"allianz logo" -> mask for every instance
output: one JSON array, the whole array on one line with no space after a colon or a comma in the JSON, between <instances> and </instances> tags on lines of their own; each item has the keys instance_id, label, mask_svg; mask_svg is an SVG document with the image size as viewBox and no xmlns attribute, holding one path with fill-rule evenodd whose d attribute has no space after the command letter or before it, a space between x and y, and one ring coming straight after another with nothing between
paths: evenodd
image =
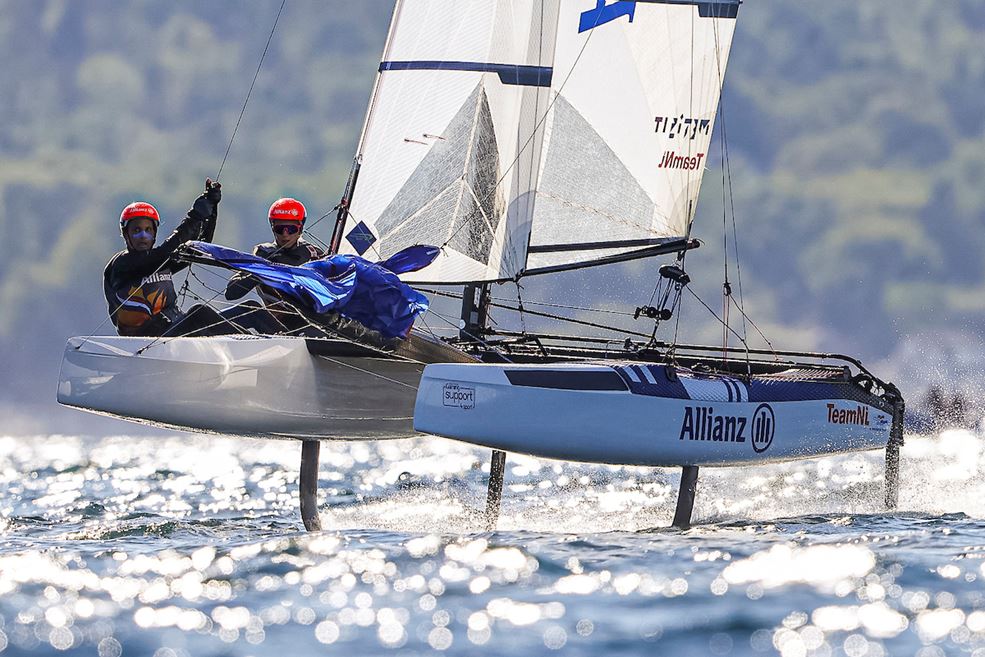
<instances>
[{"instance_id":1,"label":"allianz logo","mask_svg":"<svg viewBox=\"0 0 985 657\"><path fill-rule=\"evenodd\" d=\"M755 452L760 453L764 452L771 446L776 428L775 414L769 404L764 403L759 405L751 415L719 413L711 406L685 406L679 437L679 440L741 443L750 442Z\"/></svg>"},{"instance_id":2,"label":"allianz logo","mask_svg":"<svg viewBox=\"0 0 985 657\"><path fill-rule=\"evenodd\" d=\"M169 272L161 272L144 277L141 281L140 285L144 285L164 282L172 280L172 274Z\"/></svg>"}]
</instances>

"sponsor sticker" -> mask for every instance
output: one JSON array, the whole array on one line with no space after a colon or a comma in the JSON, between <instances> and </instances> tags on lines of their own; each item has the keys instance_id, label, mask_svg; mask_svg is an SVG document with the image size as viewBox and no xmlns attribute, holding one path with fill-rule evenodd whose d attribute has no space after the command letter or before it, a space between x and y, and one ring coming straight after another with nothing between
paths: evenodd
<instances>
[{"instance_id":1,"label":"sponsor sticker","mask_svg":"<svg viewBox=\"0 0 985 657\"><path fill-rule=\"evenodd\" d=\"M768 450L773 441L775 430L775 415L769 404L763 403L758 406L751 417L744 414L737 415L717 413L713 406L685 406L679 440L687 440L735 443L749 442L756 453L762 453Z\"/></svg>"},{"instance_id":2,"label":"sponsor sticker","mask_svg":"<svg viewBox=\"0 0 985 657\"><path fill-rule=\"evenodd\" d=\"M667 169L694 170L700 169L705 153L699 153L693 156L678 153L674 151L666 151L657 167Z\"/></svg>"},{"instance_id":3,"label":"sponsor sticker","mask_svg":"<svg viewBox=\"0 0 985 657\"><path fill-rule=\"evenodd\" d=\"M454 383L447 383L443 386L442 395L443 406L456 407L466 410L474 408L475 404L475 387L464 386Z\"/></svg>"},{"instance_id":4,"label":"sponsor sticker","mask_svg":"<svg viewBox=\"0 0 985 657\"><path fill-rule=\"evenodd\" d=\"M711 131L711 118L686 117L683 114L677 117L661 116L655 116L655 132L664 135L669 139L686 139L693 140L697 138L699 134L705 137L710 137Z\"/></svg>"},{"instance_id":5,"label":"sponsor sticker","mask_svg":"<svg viewBox=\"0 0 985 657\"><path fill-rule=\"evenodd\" d=\"M870 425L869 416L869 407L860 404L851 406L850 408L840 408L834 403L826 403L827 411L826 415L828 424L845 425L854 425L866 427ZM885 417L880 414L880 418Z\"/></svg>"},{"instance_id":6,"label":"sponsor sticker","mask_svg":"<svg viewBox=\"0 0 985 657\"><path fill-rule=\"evenodd\" d=\"M172 281L172 274L169 272L160 272L144 277L139 284L142 285Z\"/></svg>"},{"instance_id":7,"label":"sponsor sticker","mask_svg":"<svg viewBox=\"0 0 985 657\"><path fill-rule=\"evenodd\" d=\"M773 411L769 404L764 403L759 405L754 413L751 425L753 449L758 453L763 453L771 446L775 432L775 416Z\"/></svg>"}]
</instances>

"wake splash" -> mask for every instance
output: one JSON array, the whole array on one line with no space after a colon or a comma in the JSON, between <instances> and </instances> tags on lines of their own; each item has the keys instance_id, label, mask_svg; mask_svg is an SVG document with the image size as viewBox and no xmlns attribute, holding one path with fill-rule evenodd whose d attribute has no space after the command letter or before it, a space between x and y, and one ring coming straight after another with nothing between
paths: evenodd
<instances>
[{"instance_id":1,"label":"wake splash","mask_svg":"<svg viewBox=\"0 0 985 657\"><path fill-rule=\"evenodd\" d=\"M229 439L201 436L83 438L48 436L31 439L0 437L0 486L6 494L0 513L9 522L19 517L48 520L86 528L76 536L114 536L115 532L156 534L164 521L209 518L231 522L262 517L279 527L292 526L297 514L299 449L291 442ZM884 508L884 454L877 451L750 467L703 468L700 473L693 520L697 526L827 516L878 516L963 514L971 518L985 518L985 488L982 438L970 432L956 429L931 436L908 436L901 452L901 483L899 508L891 513ZM461 534L483 533L489 451L442 439L423 437L411 440L322 444L319 496L323 527L334 530L376 529L395 532ZM676 501L680 471L673 469L610 466L554 461L509 454L498 530L575 534L658 530L669 526ZM146 514L148 527L142 529L136 514Z\"/></svg>"},{"instance_id":2,"label":"wake splash","mask_svg":"<svg viewBox=\"0 0 985 657\"><path fill-rule=\"evenodd\" d=\"M753 467L704 468L700 471L693 523L700 526L745 521L764 521L822 516L878 516L962 514L972 518L985 518L985 481L980 475L983 465L983 439L965 430L952 430L933 436L909 436L901 452L901 481L898 509L889 512L884 506L884 453L880 451L834 456ZM673 516L680 476L676 469L604 466L552 461L509 454L499 529L582 534L613 531L643 531L668 527ZM347 528L372 526L403 531L471 533L482 527L488 460L486 451L475 449L471 473L466 470L440 482L429 478L427 462L406 465L419 475L417 490L395 490L379 499L366 499L363 504L323 509L325 525Z\"/></svg>"}]
</instances>

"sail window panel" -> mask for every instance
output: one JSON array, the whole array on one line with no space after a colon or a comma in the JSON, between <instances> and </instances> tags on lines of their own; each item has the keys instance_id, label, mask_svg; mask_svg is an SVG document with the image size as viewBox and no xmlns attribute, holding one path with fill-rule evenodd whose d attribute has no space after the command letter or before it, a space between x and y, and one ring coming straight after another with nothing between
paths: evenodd
<instances>
[{"instance_id":1,"label":"sail window panel","mask_svg":"<svg viewBox=\"0 0 985 657\"><path fill-rule=\"evenodd\" d=\"M412 244L430 244L455 250L482 266L482 279L501 277L497 267L503 258L501 226L510 192L510 176L503 176L504 169L515 157L516 142L515 127L520 95L516 88L505 89L498 83L486 86L482 74L453 74L459 84L444 83L438 94L400 80L393 84L389 78L381 82L378 109L396 109L396 105L406 103L407 111L394 113L399 119L375 119L364 143L364 165L350 211L353 218L364 222L378 240L373 246L374 254L382 259ZM493 107L507 118L496 121ZM496 128L500 125L507 125L505 136ZM448 109L456 111L444 122Z\"/></svg>"}]
</instances>

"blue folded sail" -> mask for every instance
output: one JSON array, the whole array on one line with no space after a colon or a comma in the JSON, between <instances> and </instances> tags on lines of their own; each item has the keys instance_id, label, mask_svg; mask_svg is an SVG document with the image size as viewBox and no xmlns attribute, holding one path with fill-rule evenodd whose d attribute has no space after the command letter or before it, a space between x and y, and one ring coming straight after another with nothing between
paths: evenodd
<instances>
[{"instance_id":1,"label":"blue folded sail","mask_svg":"<svg viewBox=\"0 0 985 657\"><path fill-rule=\"evenodd\" d=\"M334 255L299 266L277 264L255 256L217 245L201 242L191 242L187 246L211 257L229 268L251 274L267 287L277 291L294 304L318 314L336 312L390 338L406 335L417 317L429 309L428 299L400 280L396 274L418 270L430 264L438 256L439 248L427 246L412 246L379 263L373 263L355 255Z\"/></svg>"}]
</instances>

